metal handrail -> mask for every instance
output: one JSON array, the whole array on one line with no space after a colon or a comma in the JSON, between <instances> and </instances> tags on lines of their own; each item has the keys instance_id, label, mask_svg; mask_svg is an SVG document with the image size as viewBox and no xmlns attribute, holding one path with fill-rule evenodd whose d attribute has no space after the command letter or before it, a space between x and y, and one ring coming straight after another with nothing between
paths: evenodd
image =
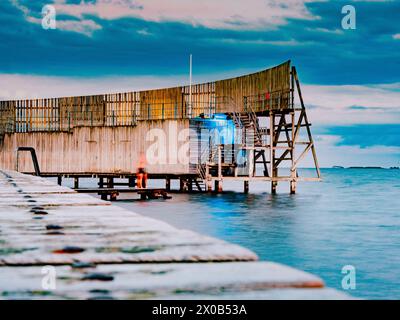
<instances>
[{"instance_id":1,"label":"metal handrail","mask_svg":"<svg viewBox=\"0 0 400 320\"><path fill-rule=\"evenodd\" d=\"M253 122L253 126L255 131L258 142L262 144L262 135L260 131L257 115L256 114L252 107L246 103L246 99L244 99L244 109L250 116L251 121ZM244 127L240 117L237 112L232 112L233 118L234 116L234 121L240 124L240 128L243 129ZM231 96L230 98L229 96L232 105L234 105L235 109L237 109L237 105ZM250 109L250 113L249 111L248 109Z\"/></svg>"},{"instance_id":2,"label":"metal handrail","mask_svg":"<svg viewBox=\"0 0 400 320\"><path fill-rule=\"evenodd\" d=\"M27 151L31 153L31 156L35 172L35 175L40 176L41 174L39 165L35 149L32 147L18 147L15 152L16 152L16 160L15 169L18 173L19 169L19 152L23 151Z\"/></svg>"},{"instance_id":3,"label":"metal handrail","mask_svg":"<svg viewBox=\"0 0 400 320\"><path fill-rule=\"evenodd\" d=\"M253 126L255 130L256 136L258 139L258 141L261 145L262 143L262 135L260 131L259 125L258 118L256 114L252 108L253 107L249 106L250 108L250 117L252 121L254 126Z\"/></svg>"}]
</instances>

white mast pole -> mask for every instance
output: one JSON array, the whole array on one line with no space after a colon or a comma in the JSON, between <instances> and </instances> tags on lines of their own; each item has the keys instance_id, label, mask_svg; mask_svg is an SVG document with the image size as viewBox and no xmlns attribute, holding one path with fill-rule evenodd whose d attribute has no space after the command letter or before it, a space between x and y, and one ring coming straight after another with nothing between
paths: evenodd
<instances>
[{"instance_id":1,"label":"white mast pole","mask_svg":"<svg viewBox=\"0 0 400 320\"><path fill-rule=\"evenodd\" d=\"M191 118L192 112L192 54L190 54L190 62L189 79L189 104L188 117Z\"/></svg>"}]
</instances>

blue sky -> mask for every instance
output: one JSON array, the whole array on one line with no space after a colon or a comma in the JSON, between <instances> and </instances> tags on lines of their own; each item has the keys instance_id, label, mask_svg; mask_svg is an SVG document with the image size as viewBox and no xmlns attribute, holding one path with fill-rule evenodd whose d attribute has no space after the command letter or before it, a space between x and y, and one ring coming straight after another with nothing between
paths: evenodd
<instances>
[{"instance_id":1,"label":"blue sky","mask_svg":"<svg viewBox=\"0 0 400 320\"><path fill-rule=\"evenodd\" d=\"M307 1L299 0L281 1L253 0L242 1L214 0L96 0L87 1L49 0L1 0L0 8L0 99L43 96L87 94L169 86L187 82L188 54L194 54L194 73L196 81L212 80L262 69L291 59L298 69L317 142L317 150L322 165L400 165L400 146L395 137L400 137L400 25L400 1ZM57 11L57 30L44 30L41 25L41 11L44 4L54 4ZM343 30L341 7L351 3L356 9L356 30Z\"/></svg>"}]
</instances>

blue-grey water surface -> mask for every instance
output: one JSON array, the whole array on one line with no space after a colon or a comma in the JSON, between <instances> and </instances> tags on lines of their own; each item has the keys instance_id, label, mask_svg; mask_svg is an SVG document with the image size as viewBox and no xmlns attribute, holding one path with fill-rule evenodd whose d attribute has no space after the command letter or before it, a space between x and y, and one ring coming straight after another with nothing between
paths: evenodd
<instances>
[{"instance_id":1,"label":"blue-grey water surface","mask_svg":"<svg viewBox=\"0 0 400 320\"><path fill-rule=\"evenodd\" d=\"M242 194L243 184L239 183L224 183L225 194L172 194L172 200L139 201L119 201L115 204L144 215L163 220L177 227L189 229L223 239L246 247L256 252L261 259L278 262L313 273L321 277L328 286L342 290L341 283L343 276L341 272L343 265L353 265L356 270L356 289L347 292L356 297L372 299L400 299L400 170L386 169L322 169L323 182L299 182L297 194L289 195L287 183L281 183L277 195L271 195L269 183L250 183L250 194ZM136 198L136 195L123 195L124 198ZM303 169L303 173L311 174L307 169Z\"/></svg>"}]
</instances>

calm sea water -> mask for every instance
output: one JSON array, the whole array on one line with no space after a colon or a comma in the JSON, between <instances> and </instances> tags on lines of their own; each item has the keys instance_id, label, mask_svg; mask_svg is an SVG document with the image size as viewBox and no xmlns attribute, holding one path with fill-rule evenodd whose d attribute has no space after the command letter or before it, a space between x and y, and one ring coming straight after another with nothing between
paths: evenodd
<instances>
[{"instance_id":1,"label":"calm sea water","mask_svg":"<svg viewBox=\"0 0 400 320\"><path fill-rule=\"evenodd\" d=\"M400 170L378 169L322 169L323 182L306 182L298 184L298 192L294 195L288 194L288 183L282 183L278 189L278 195L271 195L268 183L250 183L250 194L242 194L243 183L224 184L224 188L227 192L223 194L173 194L172 200L139 201L123 200L114 204L144 215L162 220L180 228L185 228L220 238L246 247L256 252L261 259L278 262L313 273L321 277L328 286L342 290L341 283L343 275L341 271L344 265L353 265L356 270L356 289L346 291L353 296L372 299L400 299Z\"/></svg>"}]
</instances>

